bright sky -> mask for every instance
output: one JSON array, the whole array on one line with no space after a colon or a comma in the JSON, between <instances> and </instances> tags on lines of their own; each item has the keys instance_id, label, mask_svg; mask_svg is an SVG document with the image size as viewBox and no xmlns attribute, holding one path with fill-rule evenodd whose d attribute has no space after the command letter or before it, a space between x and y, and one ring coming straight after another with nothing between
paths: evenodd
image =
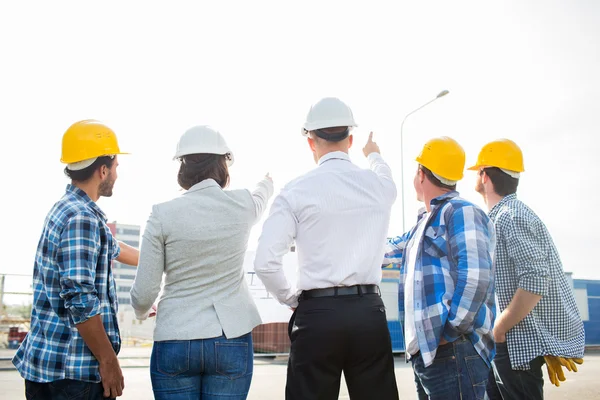
<instances>
[{"instance_id":1,"label":"bright sky","mask_svg":"<svg viewBox=\"0 0 600 400\"><path fill-rule=\"evenodd\" d=\"M221 130L237 158L232 170L232 188L252 187L268 170L275 179L276 189L314 166L308 146L298 131L311 104L325 96L338 96L351 106L359 125L350 157L359 165L367 167L360 150L371 129L400 184L400 124L404 116L446 88L451 93L410 117L405 124L405 184L407 227L414 222L418 206L412 186L414 159L426 139L447 134L462 143L470 165L484 143L503 136L513 139L524 149L526 168L518 194L541 216L553 235L567 271L573 271L575 278L600 278L600 269L593 250L600 221L591 187L600 179L598 164L600 115L600 1L563 1L445 2L321 1L283 2L279 1L199 2L112 1L100 2L1 2L0 7L0 124L4 153L0 159L4 179L1 199L4 210L0 234L1 272L30 273L45 215L67 185L59 159L62 134L72 122L89 118L100 119L116 130L122 149L134 154L121 157L114 197L99 202L111 220L144 225L153 204L180 194L176 181L177 164L172 158L178 137L191 125L209 124ZM463 196L484 205L474 190L475 173L468 172L459 187ZM390 234L401 234L401 196L393 208ZM249 248L255 247L262 222L254 230Z\"/></svg>"}]
</instances>

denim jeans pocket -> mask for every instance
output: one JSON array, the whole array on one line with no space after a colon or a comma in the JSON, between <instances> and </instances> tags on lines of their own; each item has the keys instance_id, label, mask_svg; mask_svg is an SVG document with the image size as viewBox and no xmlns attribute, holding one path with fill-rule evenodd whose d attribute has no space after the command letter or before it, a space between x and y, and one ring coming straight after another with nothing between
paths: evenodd
<instances>
[{"instance_id":1,"label":"denim jeans pocket","mask_svg":"<svg viewBox=\"0 0 600 400\"><path fill-rule=\"evenodd\" d=\"M176 376L189 371L189 363L190 341L159 341L154 344L156 347L156 368L159 373L169 376Z\"/></svg>"},{"instance_id":2,"label":"denim jeans pocket","mask_svg":"<svg viewBox=\"0 0 600 400\"><path fill-rule=\"evenodd\" d=\"M250 350L249 347L249 343L245 343L240 341L215 342L216 372L221 375L231 379L235 379L244 376L247 372L248 359Z\"/></svg>"},{"instance_id":3,"label":"denim jeans pocket","mask_svg":"<svg viewBox=\"0 0 600 400\"><path fill-rule=\"evenodd\" d=\"M489 369L482 358L478 355L474 355L465 357L465 362L469 377L473 390L476 399L484 399L486 390L487 382L489 375Z\"/></svg>"}]
</instances>

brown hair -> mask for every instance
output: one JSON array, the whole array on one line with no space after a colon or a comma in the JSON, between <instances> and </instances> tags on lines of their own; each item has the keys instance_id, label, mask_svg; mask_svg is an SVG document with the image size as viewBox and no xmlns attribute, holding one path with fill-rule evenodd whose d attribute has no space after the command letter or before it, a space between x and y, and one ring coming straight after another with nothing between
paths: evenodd
<instances>
[{"instance_id":1,"label":"brown hair","mask_svg":"<svg viewBox=\"0 0 600 400\"><path fill-rule=\"evenodd\" d=\"M213 179L223 188L227 187L230 178L226 161L227 161L226 155L210 154L191 154L182 157L180 167L178 174L178 183L183 189L188 190L194 185L207 179Z\"/></svg>"},{"instance_id":2,"label":"brown hair","mask_svg":"<svg viewBox=\"0 0 600 400\"><path fill-rule=\"evenodd\" d=\"M437 178L436 178L430 170L422 165L419 166L420 169L428 179L431 183L440 188L448 190L456 190L456 184L454 185L447 185L443 183Z\"/></svg>"},{"instance_id":3,"label":"brown hair","mask_svg":"<svg viewBox=\"0 0 600 400\"><path fill-rule=\"evenodd\" d=\"M109 170L114 165L115 159L114 157L106 156L101 156L96 159L91 165L81 170L69 170L66 166L63 173L74 182L85 182L90 179L97 170L103 166L106 166Z\"/></svg>"}]
</instances>

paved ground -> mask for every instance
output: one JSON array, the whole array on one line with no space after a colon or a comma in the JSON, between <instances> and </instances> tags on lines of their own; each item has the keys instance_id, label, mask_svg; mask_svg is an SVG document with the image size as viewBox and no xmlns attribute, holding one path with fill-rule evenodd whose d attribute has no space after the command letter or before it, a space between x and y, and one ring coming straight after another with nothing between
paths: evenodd
<instances>
[{"instance_id":1,"label":"paved ground","mask_svg":"<svg viewBox=\"0 0 600 400\"><path fill-rule=\"evenodd\" d=\"M595 352L586 355L585 362L580 368L578 373L567 373L567 381L562 383L559 389L546 383L545 398L549 400L568 399L600 399L600 353ZM149 348L132 348L123 350L122 358L123 371L125 376L126 388L124 394L120 399L127 400L153 400L148 368L149 364L148 354ZM284 391L286 374L286 365L284 360L269 360L257 358L255 362L255 370L249 400L282 400ZM14 371L0 371L0 400L24 400L23 382L18 373ZM403 362L403 357L399 356L396 360L396 373L401 399L415 399L414 386L411 369ZM340 392L340 399L349 399L345 385L343 383ZM0 358L10 356L13 352L6 350L0 350ZM9 366L9 362L0 362L0 368ZM140 357L138 358L124 358L126 357Z\"/></svg>"}]
</instances>

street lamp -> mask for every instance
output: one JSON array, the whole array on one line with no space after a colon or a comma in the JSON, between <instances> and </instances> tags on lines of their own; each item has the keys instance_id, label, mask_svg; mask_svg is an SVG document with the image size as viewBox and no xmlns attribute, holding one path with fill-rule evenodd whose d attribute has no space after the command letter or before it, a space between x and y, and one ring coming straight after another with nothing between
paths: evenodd
<instances>
[{"instance_id":1,"label":"street lamp","mask_svg":"<svg viewBox=\"0 0 600 400\"><path fill-rule=\"evenodd\" d=\"M423 108L436 100L448 94L450 92L447 90L443 90L433 99L422 105L416 109L407 114L404 118L401 125L400 142L401 173L401 190L402 212L402 233L406 233L405 222L405 210L404 187L404 164L403 141L403 129L404 123L408 116Z\"/></svg>"}]
</instances>

